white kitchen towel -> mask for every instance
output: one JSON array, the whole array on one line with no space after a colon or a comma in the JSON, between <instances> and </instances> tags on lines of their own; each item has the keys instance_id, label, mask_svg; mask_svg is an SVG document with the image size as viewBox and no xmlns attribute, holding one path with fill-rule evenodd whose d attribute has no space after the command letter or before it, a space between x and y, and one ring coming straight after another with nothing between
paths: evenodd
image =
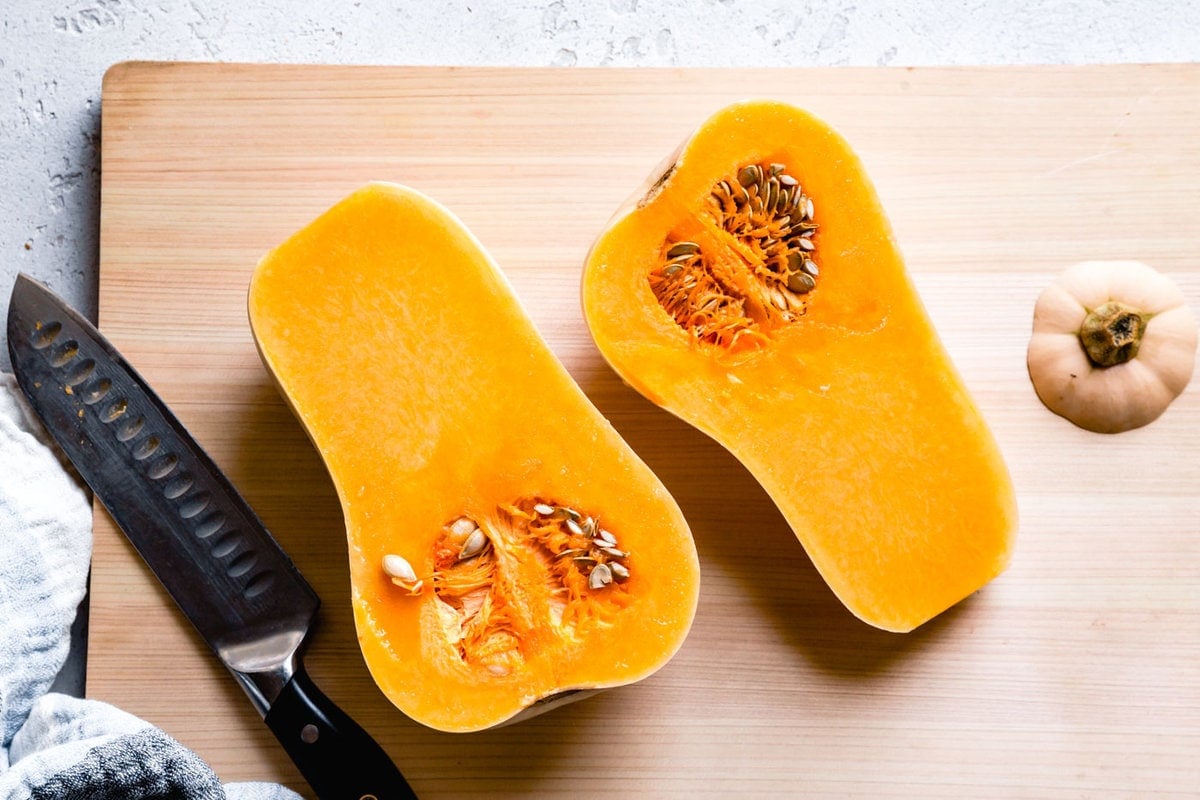
<instances>
[{"instance_id":1,"label":"white kitchen towel","mask_svg":"<svg viewBox=\"0 0 1200 800\"><path fill-rule=\"evenodd\" d=\"M235 783L222 786L212 770L195 754L158 728L104 703L47 692L67 656L70 626L85 590L91 552L91 509L86 495L25 406L12 376L0 374L0 800L59 800L67 797L94 800L298 800L296 793L273 783Z\"/></svg>"}]
</instances>

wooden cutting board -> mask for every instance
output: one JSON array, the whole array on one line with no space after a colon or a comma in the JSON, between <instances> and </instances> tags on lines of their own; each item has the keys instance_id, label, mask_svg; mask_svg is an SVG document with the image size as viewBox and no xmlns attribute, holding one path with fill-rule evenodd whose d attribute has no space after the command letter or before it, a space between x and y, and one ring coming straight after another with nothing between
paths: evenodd
<instances>
[{"instance_id":1,"label":"wooden cutting board","mask_svg":"<svg viewBox=\"0 0 1200 800\"><path fill-rule=\"evenodd\" d=\"M155 386L254 506L325 601L308 662L317 681L385 745L422 797L1195 797L1200 776L1200 385L1193 385L1156 424L1117 437L1085 433L1044 410L1031 390L1023 362L1034 298L1058 271L1083 259L1137 258L1170 273L1200 307L1200 65L940 69L664 70L369 68L134 63L115 66L104 80L100 325ZM690 637L672 662L649 679L510 727L465 736L433 732L407 719L381 696L364 668L353 633L341 512L321 463L259 364L243 310L248 279L259 257L352 189L369 180L399 181L419 188L457 212L501 264L540 330L584 390L669 487L692 525L704 572L700 606ZM626 388L602 361L583 323L578 300L580 268L590 243L622 200L710 111L743 96L772 96L806 106L842 130L867 163L930 313L999 440L1019 493L1021 529L1012 567L984 590L910 635L884 634L857 621L832 597L762 489L723 449ZM224 780L271 779L308 791L255 713L102 512L97 514L87 692L158 724L208 760Z\"/></svg>"}]
</instances>

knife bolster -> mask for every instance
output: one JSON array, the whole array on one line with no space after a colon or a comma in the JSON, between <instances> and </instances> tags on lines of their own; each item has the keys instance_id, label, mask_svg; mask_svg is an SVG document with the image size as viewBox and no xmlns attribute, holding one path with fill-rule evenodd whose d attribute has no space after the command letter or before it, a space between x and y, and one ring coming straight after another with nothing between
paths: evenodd
<instances>
[{"instance_id":1,"label":"knife bolster","mask_svg":"<svg viewBox=\"0 0 1200 800\"><path fill-rule=\"evenodd\" d=\"M231 668L231 672L262 717L265 717L273 704L296 674L298 666L297 654L293 652L287 659L276 666L267 670L250 672L239 671Z\"/></svg>"}]
</instances>

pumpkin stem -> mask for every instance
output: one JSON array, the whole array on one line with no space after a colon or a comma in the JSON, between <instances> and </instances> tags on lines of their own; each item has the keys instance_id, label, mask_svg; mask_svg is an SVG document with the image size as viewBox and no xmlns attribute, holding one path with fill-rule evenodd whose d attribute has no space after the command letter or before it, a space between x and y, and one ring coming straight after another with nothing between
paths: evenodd
<instances>
[{"instance_id":1,"label":"pumpkin stem","mask_svg":"<svg viewBox=\"0 0 1200 800\"><path fill-rule=\"evenodd\" d=\"M1079 330L1079 338L1090 360L1095 366L1103 368L1127 362L1136 357L1149 317L1141 312L1116 301L1110 301L1089 312Z\"/></svg>"}]
</instances>

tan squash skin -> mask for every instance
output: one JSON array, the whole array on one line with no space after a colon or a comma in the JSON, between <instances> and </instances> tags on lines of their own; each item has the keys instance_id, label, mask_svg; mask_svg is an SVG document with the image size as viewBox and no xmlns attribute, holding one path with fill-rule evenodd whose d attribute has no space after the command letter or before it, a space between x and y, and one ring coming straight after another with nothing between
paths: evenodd
<instances>
[{"instance_id":1,"label":"tan squash skin","mask_svg":"<svg viewBox=\"0 0 1200 800\"><path fill-rule=\"evenodd\" d=\"M1106 261L1077 263L1062 274L1039 297L1034 310L1033 331L1027 351L1028 370L1037 395L1049 409L1084 429L1101 433L1119 433L1147 425L1157 419L1189 383L1193 373L1197 346L1197 320L1179 289L1169 278L1139 261ZM1090 312L1116 301L1146 318L1136 354L1130 360L1108 366L1096 365L1081 345L1080 332Z\"/></svg>"},{"instance_id":2,"label":"tan squash skin","mask_svg":"<svg viewBox=\"0 0 1200 800\"><path fill-rule=\"evenodd\" d=\"M537 333L499 269L461 223L441 206L410 188L374 183L350 195L265 257L254 273L249 295L249 316L262 357L327 465L345 512L355 616L362 653L379 688L401 710L423 724L446 731L474 731L504 722L541 700L570 690L612 687L645 678L664 664L683 642L695 613L699 582L696 552L685 520L664 487L585 397ZM550 498L596 515L629 552L629 581L601 589L580 602L611 610L611 619L564 636L551 621L543 564L509 539L495 545L513 565L513 587L504 595L533 620L521 634L522 665L498 675L460 656L445 634L433 576L436 544L448 523L465 514L498 530L506 525L498 505L529 497ZM392 584L380 567L388 553L402 555L426 581L416 597Z\"/></svg>"},{"instance_id":3,"label":"tan squash skin","mask_svg":"<svg viewBox=\"0 0 1200 800\"><path fill-rule=\"evenodd\" d=\"M828 584L851 612L872 625L891 631L910 631L984 585L1007 566L1018 521L1014 493L1003 459L988 428L944 350L910 280L875 192L859 160L838 133L807 113L780 103L756 102L727 107L706 121L680 151L668 176L652 175L651 189L618 215L596 242L587 259L583 281L584 316L600 351L621 377L649 399L700 429L730 450L767 489ZM749 163L784 163L814 201L820 228L814 239L821 272L803 317L773 331L766 345L738 352L698 341L664 311L649 287L647 275L663 263L664 241L671 231L692 229L716 182Z\"/></svg>"}]
</instances>

